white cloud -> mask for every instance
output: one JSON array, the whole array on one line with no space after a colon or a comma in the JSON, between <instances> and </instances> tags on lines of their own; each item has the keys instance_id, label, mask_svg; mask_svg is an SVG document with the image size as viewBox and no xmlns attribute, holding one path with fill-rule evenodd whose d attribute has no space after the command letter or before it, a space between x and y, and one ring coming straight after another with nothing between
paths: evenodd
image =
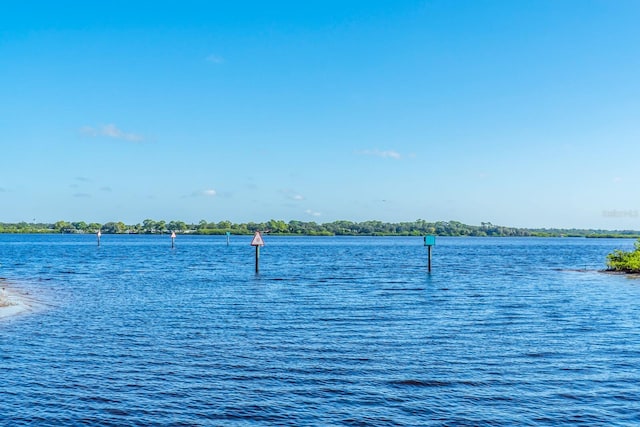
<instances>
[{"instance_id":1,"label":"white cloud","mask_svg":"<svg viewBox=\"0 0 640 427\"><path fill-rule=\"evenodd\" d=\"M280 192L288 199L295 201L301 201L306 200L304 196L292 190L281 190Z\"/></svg>"},{"instance_id":2,"label":"white cloud","mask_svg":"<svg viewBox=\"0 0 640 427\"><path fill-rule=\"evenodd\" d=\"M133 133L123 131L113 124L109 124L99 127L84 126L80 130L80 134L91 137L105 137L124 140L132 142L140 142L144 140L143 136Z\"/></svg>"},{"instance_id":3,"label":"white cloud","mask_svg":"<svg viewBox=\"0 0 640 427\"><path fill-rule=\"evenodd\" d=\"M217 191L213 189L206 189L204 190L200 190L192 192L190 195L186 195L182 196L182 198L186 198L191 197L195 198L200 197L214 197L218 195Z\"/></svg>"},{"instance_id":4,"label":"white cloud","mask_svg":"<svg viewBox=\"0 0 640 427\"><path fill-rule=\"evenodd\" d=\"M311 216L317 217L321 216L321 213L319 212L313 211L310 209L308 209L304 212L307 214Z\"/></svg>"},{"instance_id":5,"label":"white cloud","mask_svg":"<svg viewBox=\"0 0 640 427\"><path fill-rule=\"evenodd\" d=\"M211 197L218 195L217 194L216 190L212 189L206 189L208 190L204 190L200 193L204 196Z\"/></svg>"},{"instance_id":6,"label":"white cloud","mask_svg":"<svg viewBox=\"0 0 640 427\"><path fill-rule=\"evenodd\" d=\"M215 54L212 54L206 57L206 61L212 63L217 64L221 64L225 62L224 58L220 56Z\"/></svg>"},{"instance_id":7,"label":"white cloud","mask_svg":"<svg viewBox=\"0 0 640 427\"><path fill-rule=\"evenodd\" d=\"M362 150L357 152L357 153L362 155L379 157L383 158L387 158L400 159L402 156L397 151L393 150L381 150L375 149L373 150Z\"/></svg>"},{"instance_id":8,"label":"white cloud","mask_svg":"<svg viewBox=\"0 0 640 427\"><path fill-rule=\"evenodd\" d=\"M94 137L99 136L99 133L97 129L89 126L84 126L80 128L80 133L85 136Z\"/></svg>"}]
</instances>

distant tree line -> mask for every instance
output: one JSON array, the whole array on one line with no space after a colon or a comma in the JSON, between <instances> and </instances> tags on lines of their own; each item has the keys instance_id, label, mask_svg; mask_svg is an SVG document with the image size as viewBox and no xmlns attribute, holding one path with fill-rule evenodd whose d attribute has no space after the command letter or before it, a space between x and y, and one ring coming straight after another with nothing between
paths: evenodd
<instances>
[{"instance_id":1,"label":"distant tree line","mask_svg":"<svg viewBox=\"0 0 640 427\"><path fill-rule=\"evenodd\" d=\"M320 224L314 222L271 220L264 222L233 223L227 220L216 222L199 221L196 225L176 220L171 221L146 219L141 223L130 225L120 222L95 223L58 221L52 224L44 223L0 223L0 233L95 233L99 230L105 234L157 234L174 232L185 234L218 235L229 233L236 235L252 234L256 231L266 231L273 234L288 235L323 236L419 236L429 234L441 236L467 236L526 237L530 236L545 237L640 237L640 232L631 230L616 231L583 229L531 229L500 226L485 221L478 225L469 225L456 221L444 221L430 222L420 219L410 222L391 223L373 220L361 222L355 222L343 220Z\"/></svg>"}]
</instances>

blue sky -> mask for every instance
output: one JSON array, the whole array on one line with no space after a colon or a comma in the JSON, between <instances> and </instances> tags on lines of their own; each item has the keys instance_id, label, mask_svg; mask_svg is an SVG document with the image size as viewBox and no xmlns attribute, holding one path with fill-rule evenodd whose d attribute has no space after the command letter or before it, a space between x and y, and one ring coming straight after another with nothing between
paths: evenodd
<instances>
[{"instance_id":1,"label":"blue sky","mask_svg":"<svg viewBox=\"0 0 640 427\"><path fill-rule=\"evenodd\" d=\"M406 1L135 1L24 1L0 1L0 222L119 221L136 224L147 218L194 222L292 220L328 222L340 219L359 221L456 220L475 225L484 222L513 226L640 229L640 2L634 0Z\"/></svg>"}]
</instances>

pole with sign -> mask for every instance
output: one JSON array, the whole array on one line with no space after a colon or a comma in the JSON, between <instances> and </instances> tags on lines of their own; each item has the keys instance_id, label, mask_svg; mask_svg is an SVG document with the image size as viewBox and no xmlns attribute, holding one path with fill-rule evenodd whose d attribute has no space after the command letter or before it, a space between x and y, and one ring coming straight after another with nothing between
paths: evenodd
<instances>
[{"instance_id":1,"label":"pole with sign","mask_svg":"<svg viewBox=\"0 0 640 427\"><path fill-rule=\"evenodd\" d=\"M435 236L433 235L426 235L424 238L424 244L428 249L428 270L429 274L431 272L432 256L432 247L435 246Z\"/></svg>"},{"instance_id":2,"label":"pole with sign","mask_svg":"<svg viewBox=\"0 0 640 427\"><path fill-rule=\"evenodd\" d=\"M175 231L172 231L171 236L171 248L173 249L175 246L175 240L176 236Z\"/></svg>"},{"instance_id":3,"label":"pole with sign","mask_svg":"<svg viewBox=\"0 0 640 427\"><path fill-rule=\"evenodd\" d=\"M256 250L255 261L255 272L258 273L259 271L259 261L260 247L265 245L262 237L260 231L256 231L252 240L251 245L251 246L255 246Z\"/></svg>"},{"instance_id":4,"label":"pole with sign","mask_svg":"<svg viewBox=\"0 0 640 427\"><path fill-rule=\"evenodd\" d=\"M101 235L101 231L99 229L97 232L97 246L100 246Z\"/></svg>"}]
</instances>

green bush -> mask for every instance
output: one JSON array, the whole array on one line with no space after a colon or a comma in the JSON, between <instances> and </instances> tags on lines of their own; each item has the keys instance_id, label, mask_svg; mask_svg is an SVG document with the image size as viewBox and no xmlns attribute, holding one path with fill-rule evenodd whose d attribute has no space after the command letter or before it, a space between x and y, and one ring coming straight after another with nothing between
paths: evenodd
<instances>
[{"instance_id":1,"label":"green bush","mask_svg":"<svg viewBox=\"0 0 640 427\"><path fill-rule=\"evenodd\" d=\"M635 244L635 250L629 252L625 251L617 250L607 256L607 265L609 270L618 271L629 273L640 273L640 239Z\"/></svg>"}]
</instances>

